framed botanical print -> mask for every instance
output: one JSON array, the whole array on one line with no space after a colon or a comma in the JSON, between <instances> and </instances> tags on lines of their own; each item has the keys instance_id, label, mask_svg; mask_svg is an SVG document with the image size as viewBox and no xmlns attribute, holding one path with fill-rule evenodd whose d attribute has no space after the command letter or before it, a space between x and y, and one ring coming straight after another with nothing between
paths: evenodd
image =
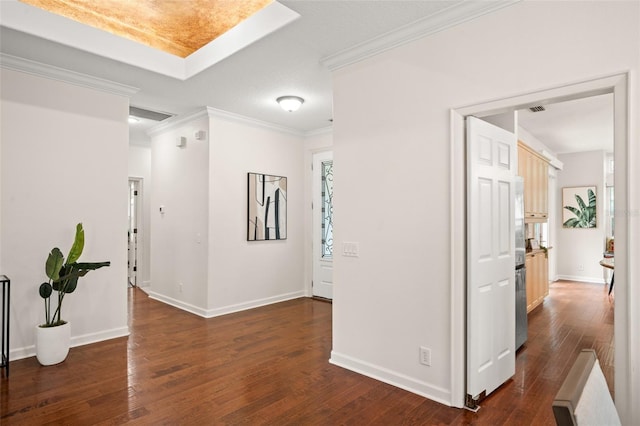
<instances>
[{"instance_id":1,"label":"framed botanical print","mask_svg":"<svg viewBox=\"0 0 640 426\"><path fill-rule=\"evenodd\" d=\"M563 213L562 219L564 228L596 228L597 224L596 211L596 186L585 186L583 187L566 187L562 189Z\"/></svg>"}]
</instances>

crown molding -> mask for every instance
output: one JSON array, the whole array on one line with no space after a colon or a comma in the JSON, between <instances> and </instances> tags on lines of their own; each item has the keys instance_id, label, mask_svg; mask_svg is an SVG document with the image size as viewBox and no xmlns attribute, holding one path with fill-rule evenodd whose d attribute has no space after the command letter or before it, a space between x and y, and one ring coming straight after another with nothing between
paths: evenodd
<instances>
[{"instance_id":1,"label":"crown molding","mask_svg":"<svg viewBox=\"0 0 640 426\"><path fill-rule=\"evenodd\" d=\"M321 128L320 128L313 130L308 131L304 133L304 136L307 137L317 136L321 135L330 134L333 132L333 126L329 126Z\"/></svg>"},{"instance_id":2,"label":"crown molding","mask_svg":"<svg viewBox=\"0 0 640 426\"><path fill-rule=\"evenodd\" d=\"M206 107L209 117L215 117L237 122L251 126L260 127L265 129L272 130L300 137L304 137L306 133L287 127L278 125L237 114L225 111L210 107Z\"/></svg>"},{"instance_id":3,"label":"crown molding","mask_svg":"<svg viewBox=\"0 0 640 426\"><path fill-rule=\"evenodd\" d=\"M245 116L210 107L204 108L185 115L175 116L167 119L147 130L147 134L152 137L180 127L186 123L190 122L203 117L214 118L220 118L241 123L247 125L285 133L299 137L304 137L305 133L299 131L294 129L255 119Z\"/></svg>"},{"instance_id":4,"label":"crown molding","mask_svg":"<svg viewBox=\"0 0 640 426\"><path fill-rule=\"evenodd\" d=\"M210 117L216 117L238 122L249 125L260 127L285 133L300 137L309 137L333 133L333 126L329 126L308 131L301 131L284 126L282 126L233 113L217 109L211 107L207 107Z\"/></svg>"},{"instance_id":5,"label":"crown molding","mask_svg":"<svg viewBox=\"0 0 640 426\"><path fill-rule=\"evenodd\" d=\"M140 90L135 87L129 86L69 70L38 62L15 56L0 53L0 68L8 69L63 82L78 86L97 90L121 96L130 97Z\"/></svg>"},{"instance_id":6,"label":"crown molding","mask_svg":"<svg viewBox=\"0 0 640 426\"><path fill-rule=\"evenodd\" d=\"M333 133L333 126L329 126L309 131L303 132L290 128L259 120L238 114L229 112L211 107L206 108L184 115L171 117L152 127L146 132L150 137L178 128L187 123L206 116L210 118L220 118L251 126L262 128L288 134L299 137L309 137Z\"/></svg>"},{"instance_id":7,"label":"crown molding","mask_svg":"<svg viewBox=\"0 0 640 426\"><path fill-rule=\"evenodd\" d=\"M204 117L208 116L206 109L202 109L189 113L185 115L174 116L163 121L147 130L146 134L152 137L165 132L179 128L185 124Z\"/></svg>"},{"instance_id":8,"label":"crown molding","mask_svg":"<svg viewBox=\"0 0 640 426\"><path fill-rule=\"evenodd\" d=\"M390 32L386 33L350 48L341 51L321 59L321 63L327 66L329 70L334 71L399 46L427 36L514 4L522 0L499 0L497 1L469 1L457 2L446 9Z\"/></svg>"}]
</instances>

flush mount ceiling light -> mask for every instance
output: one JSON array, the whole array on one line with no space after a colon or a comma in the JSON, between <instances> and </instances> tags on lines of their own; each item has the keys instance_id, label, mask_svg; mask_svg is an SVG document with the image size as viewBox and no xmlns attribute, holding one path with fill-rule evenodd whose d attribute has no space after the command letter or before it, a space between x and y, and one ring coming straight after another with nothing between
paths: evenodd
<instances>
[{"instance_id":1,"label":"flush mount ceiling light","mask_svg":"<svg viewBox=\"0 0 640 426\"><path fill-rule=\"evenodd\" d=\"M131 115L130 116L129 114L128 121L131 124L136 123L140 121L138 118Z\"/></svg>"},{"instance_id":2,"label":"flush mount ceiling light","mask_svg":"<svg viewBox=\"0 0 640 426\"><path fill-rule=\"evenodd\" d=\"M303 98L296 96L283 96L278 98L277 97L277 101L282 108L286 111L291 112L297 111L301 106L304 102Z\"/></svg>"}]
</instances>

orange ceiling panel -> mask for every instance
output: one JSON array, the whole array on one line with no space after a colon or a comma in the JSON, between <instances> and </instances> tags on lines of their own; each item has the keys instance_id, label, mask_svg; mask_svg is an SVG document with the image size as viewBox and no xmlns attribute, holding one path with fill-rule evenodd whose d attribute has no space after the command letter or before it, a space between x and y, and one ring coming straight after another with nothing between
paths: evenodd
<instances>
[{"instance_id":1,"label":"orange ceiling panel","mask_svg":"<svg viewBox=\"0 0 640 426\"><path fill-rule=\"evenodd\" d=\"M135 41L180 57L184 58L201 48L272 2L274 0L19 0L22 2Z\"/></svg>"}]
</instances>

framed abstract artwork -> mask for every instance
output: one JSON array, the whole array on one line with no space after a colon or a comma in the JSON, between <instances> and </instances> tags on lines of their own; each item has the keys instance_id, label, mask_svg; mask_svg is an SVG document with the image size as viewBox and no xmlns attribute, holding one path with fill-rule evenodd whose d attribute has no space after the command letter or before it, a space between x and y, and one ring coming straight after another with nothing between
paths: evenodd
<instances>
[{"instance_id":1,"label":"framed abstract artwork","mask_svg":"<svg viewBox=\"0 0 640 426\"><path fill-rule=\"evenodd\" d=\"M247 241L279 240L283 240L287 238L287 177L255 173L248 173L248 204L247 237Z\"/></svg>"},{"instance_id":2,"label":"framed abstract artwork","mask_svg":"<svg viewBox=\"0 0 640 426\"><path fill-rule=\"evenodd\" d=\"M563 213L562 222L564 228L596 228L597 224L596 211L596 186L586 186L584 187L568 187L562 188L562 199Z\"/></svg>"}]
</instances>

